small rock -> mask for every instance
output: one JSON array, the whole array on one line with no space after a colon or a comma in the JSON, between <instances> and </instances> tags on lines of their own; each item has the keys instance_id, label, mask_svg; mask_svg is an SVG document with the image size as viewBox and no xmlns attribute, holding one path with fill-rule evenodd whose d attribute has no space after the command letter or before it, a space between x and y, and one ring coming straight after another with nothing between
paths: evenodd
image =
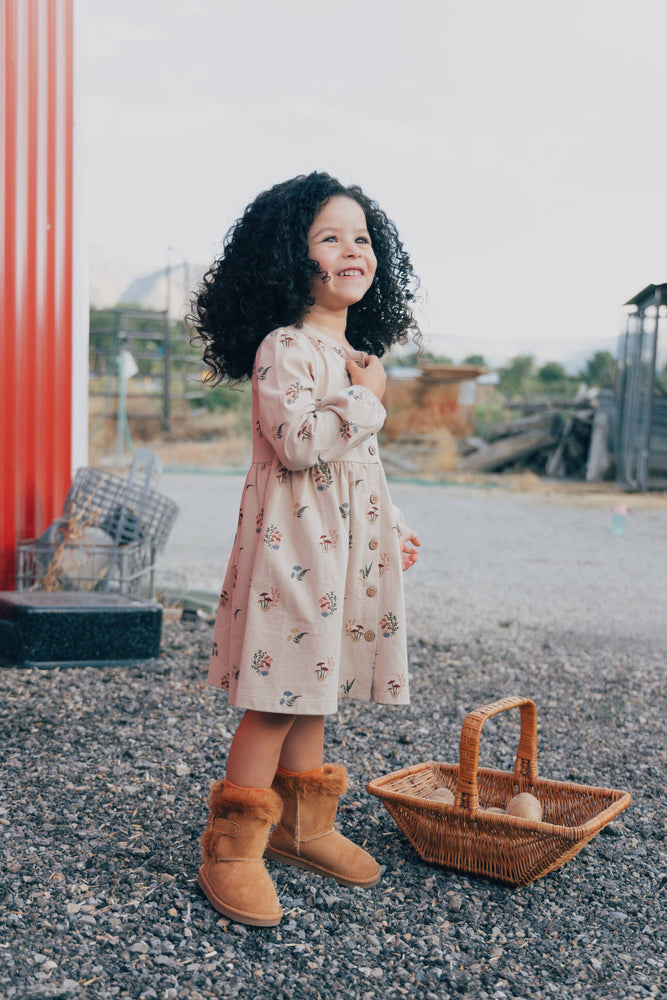
<instances>
[{"instance_id":1,"label":"small rock","mask_svg":"<svg viewBox=\"0 0 667 1000\"><path fill-rule=\"evenodd\" d=\"M150 951L150 947L145 941L141 940L131 945L129 949L132 953L146 954Z\"/></svg>"},{"instance_id":2,"label":"small rock","mask_svg":"<svg viewBox=\"0 0 667 1000\"><path fill-rule=\"evenodd\" d=\"M448 902L448 907L450 911L455 913L460 911L463 905L463 899L461 895L456 892L449 897Z\"/></svg>"}]
</instances>

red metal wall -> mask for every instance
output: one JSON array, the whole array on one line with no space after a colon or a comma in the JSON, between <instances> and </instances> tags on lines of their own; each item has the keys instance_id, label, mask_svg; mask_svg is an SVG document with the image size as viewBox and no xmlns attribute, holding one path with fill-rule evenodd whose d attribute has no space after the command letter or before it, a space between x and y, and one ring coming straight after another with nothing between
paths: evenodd
<instances>
[{"instance_id":1,"label":"red metal wall","mask_svg":"<svg viewBox=\"0 0 667 1000\"><path fill-rule=\"evenodd\" d=\"M73 0L4 0L0 8L0 109L4 113L0 129L0 207L3 242L0 280L1 363L0 368L0 589L14 588L16 542L41 533L61 510L71 476L72 340L73 15Z\"/></svg>"}]
</instances>

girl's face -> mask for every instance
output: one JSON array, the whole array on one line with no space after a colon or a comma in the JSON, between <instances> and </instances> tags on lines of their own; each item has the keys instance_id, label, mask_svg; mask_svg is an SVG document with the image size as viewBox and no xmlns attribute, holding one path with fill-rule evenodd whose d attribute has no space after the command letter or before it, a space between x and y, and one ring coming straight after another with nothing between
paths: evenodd
<instances>
[{"instance_id":1,"label":"girl's face","mask_svg":"<svg viewBox=\"0 0 667 1000\"><path fill-rule=\"evenodd\" d=\"M316 303L313 309L339 313L361 300L372 284L377 265L366 223L364 211L356 201L343 194L332 198L319 210L308 232L308 249L310 258L317 261L321 271L326 273L314 276L310 292Z\"/></svg>"}]
</instances>

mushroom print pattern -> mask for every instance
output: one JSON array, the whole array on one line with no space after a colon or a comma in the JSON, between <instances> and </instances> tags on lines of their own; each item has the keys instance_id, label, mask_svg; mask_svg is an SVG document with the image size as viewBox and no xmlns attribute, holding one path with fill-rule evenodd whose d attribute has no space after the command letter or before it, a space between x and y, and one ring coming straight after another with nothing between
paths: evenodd
<instances>
[{"instance_id":1,"label":"mushroom print pattern","mask_svg":"<svg viewBox=\"0 0 667 1000\"><path fill-rule=\"evenodd\" d=\"M391 704L409 703L405 620L400 546L405 522L391 500L378 450L377 434L386 416L382 403L369 390L351 383L345 366L348 359L363 361L364 354L342 346L309 325L274 330L259 346L253 373L253 459L243 490L238 526L218 609L209 674L210 683L227 690L230 704L261 711L312 714L336 713L340 696Z\"/></svg>"}]
</instances>

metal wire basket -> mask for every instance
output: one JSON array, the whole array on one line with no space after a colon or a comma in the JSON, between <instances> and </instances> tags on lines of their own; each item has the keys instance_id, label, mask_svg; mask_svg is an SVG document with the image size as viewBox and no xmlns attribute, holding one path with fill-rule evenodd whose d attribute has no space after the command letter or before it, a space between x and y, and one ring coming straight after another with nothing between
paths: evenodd
<instances>
[{"instance_id":1,"label":"metal wire basket","mask_svg":"<svg viewBox=\"0 0 667 1000\"><path fill-rule=\"evenodd\" d=\"M51 525L41 538L22 541L18 547L17 590L93 590L109 593L121 593L147 599L154 597L155 553L165 545L179 508L174 502L150 487L162 469L159 457L147 449L138 449L127 479L94 467L82 467L75 474L66 498L62 517Z\"/></svg>"},{"instance_id":2,"label":"metal wire basket","mask_svg":"<svg viewBox=\"0 0 667 1000\"><path fill-rule=\"evenodd\" d=\"M122 546L91 540L97 538L97 534L84 533L78 541L65 543L46 542L41 539L29 539L18 544L18 565L16 583L16 590L92 591L123 594L151 601L154 595L154 548L149 542L131 542Z\"/></svg>"},{"instance_id":3,"label":"metal wire basket","mask_svg":"<svg viewBox=\"0 0 667 1000\"><path fill-rule=\"evenodd\" d=\"M176 503L150 488L150 478L147 474L142 481L137 475L134 464L130 477L126 479L94 467L85 467L78 469L73 479L65 501L64 518L76 518L79 522L92 524L108 533L117 545L140 541L150 542L157 551L164 547L178 512Z\"/></svg>"}]
</instances>

